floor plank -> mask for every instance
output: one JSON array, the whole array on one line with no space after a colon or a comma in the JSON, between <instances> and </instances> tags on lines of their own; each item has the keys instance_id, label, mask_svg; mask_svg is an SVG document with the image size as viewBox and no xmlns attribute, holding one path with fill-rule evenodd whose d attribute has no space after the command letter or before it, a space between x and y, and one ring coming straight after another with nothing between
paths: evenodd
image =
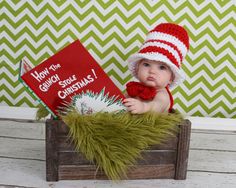
<instances>
[{"instance_id":1,"label":"floor plank","mask_svg":"<svg viewBox=\"0 0 236 188\"><path fill-rule=\"evenodd\" d=\"M199 150L191 150L190 148L189 158L189 162L188 169L190 170L207 171L216 172L235 173L236 175L236 152L219 151Z\"/></svg>"},{"instance_id":2,"label":"floor plank","mask_svg":"<svg viewBox=\"0 0 236 188\"><path fill-rule=\"evenodd\" d=\"M220 150L235 151L236 153L236 134L231 134L233 133L227 134L219 134L217 133L213 134L212 132L210 133L207 132L201 133L192 132L191 135L190 143L190 147L196 149L207 149Z\"/></svg>"},{"instance_id":3,"label":"floor plank","mask_svg":"<svg viewBox=\"0 0 236 188\"><path fill-rule=\"evenodd\" d=\"M0 157L4 157L3 156L11 158L27 158L32 159L45 160L45 140L34 140L11 138L6 137L4 138L0 137Z\"/></svg>"},{"instance_id":4,"label":"floor plank","mask_svg":"<svg viewBox=\"0 0 236 188\"><path fill-rule=\"evenodd\" d=\"M1 128L0 134L0 138L1 136L8 137L24 138L39 139L45 139L45 124L42 122L32 122L22 121L18 122L18 121L3 120L1 121L0 119L0 130Z\"/></svg>"}]
</instances>

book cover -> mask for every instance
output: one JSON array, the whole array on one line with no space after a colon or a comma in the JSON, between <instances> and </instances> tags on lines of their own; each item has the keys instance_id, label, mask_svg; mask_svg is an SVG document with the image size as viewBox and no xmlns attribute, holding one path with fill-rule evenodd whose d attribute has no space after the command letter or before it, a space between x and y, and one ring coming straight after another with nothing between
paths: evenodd
<instances>
[{"instance_id":1,"label":"book cover","mask_svg":"<svg viewBox=\"0 0 236 188\"><path fill-rule=\"evenodd\" d=\"M21 66L27 70L25 71L21 69L21 79L33 92L51 112L53 116L57 116L59 109L65 105L63 104L73 103L81 113L85 113L87 114L99 111L109 111L122 110L123 108L122 101L125 97L119 89L84 47L78 39L34 68L30 66L22 60Z\"/></svg>"}]
</instances>

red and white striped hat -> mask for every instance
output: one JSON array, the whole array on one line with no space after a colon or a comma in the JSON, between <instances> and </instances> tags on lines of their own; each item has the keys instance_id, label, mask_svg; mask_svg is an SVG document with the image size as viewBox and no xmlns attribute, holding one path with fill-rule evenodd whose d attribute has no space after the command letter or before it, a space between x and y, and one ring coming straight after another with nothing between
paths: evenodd
<instances>
[{"instance_id":1,"label":"red and white striped hat","mask_svg":"<svg viewBox=\"0 0 236 188\"><path fill-rule=\"evenodd\" d=\"M171 85L172 86L176 85L184 79L184 75L181 66L183 60L186 55L189 48L189 37L187 31L182 27L176 24L170 23L162 23L149 32L146 39L144 43L141 47L138 53L131 55L128 59L129 64L129 68L132 74L136 77L137 69L137 63L142 59L146 59L160 61L165 63L169 66L172 71L174 75L174 79Z\"/></svg>"}]
</instances>

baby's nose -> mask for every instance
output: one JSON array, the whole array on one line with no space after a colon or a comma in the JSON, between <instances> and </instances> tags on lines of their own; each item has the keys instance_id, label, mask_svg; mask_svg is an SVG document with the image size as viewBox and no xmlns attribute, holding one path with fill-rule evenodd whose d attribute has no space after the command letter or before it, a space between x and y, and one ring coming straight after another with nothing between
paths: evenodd
<instances>
[{"instance_id":1,"label":"baby's nose","mask_svg":"<svg viewBox=\"0 0 236 188\"><path fill-rule=\"evenodd\" d=\"M158 73L156 72L158 71L153 68L150 68L149 71L150 73L154 74Z\"/></svg>"}]
</instances>

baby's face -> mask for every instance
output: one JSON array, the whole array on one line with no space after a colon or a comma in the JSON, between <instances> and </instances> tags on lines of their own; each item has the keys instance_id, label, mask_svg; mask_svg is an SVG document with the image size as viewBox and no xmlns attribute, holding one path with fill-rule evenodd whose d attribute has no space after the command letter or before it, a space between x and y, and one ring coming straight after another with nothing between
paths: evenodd
<instances>
[{"instance_id":1,"label":"baby's face","mask_svg":"<svg viewBox=\"0 0 236 188\"><path fill-rule=\"evenodd\" d=\"M172 72L168 66L165 63L157 61L144 59L140 61L138 65L137 76L140 82L148 86L154 87L158 89L160 89L164 88L169 84L171 83L173 79Z\"/></svg>"}]
</instances>

